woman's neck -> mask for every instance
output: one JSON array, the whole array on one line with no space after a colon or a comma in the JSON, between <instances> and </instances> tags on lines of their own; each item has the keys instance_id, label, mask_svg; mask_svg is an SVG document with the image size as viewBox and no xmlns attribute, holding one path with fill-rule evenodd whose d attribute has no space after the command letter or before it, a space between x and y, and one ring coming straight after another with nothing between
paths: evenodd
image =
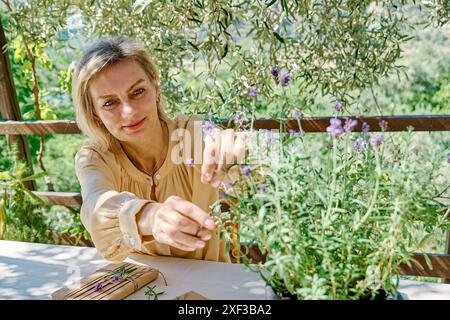
<instances>
[{"instance_id":1,"label":"woman's neck","mask_svg":"<svg viewBox=\"0 0 450 320\"><path fill-rule=\"evenodd\" d=\"M121 143L127 156L138 169L150 175L152 175L161 167L165 160L167 153L169 141L168 136L168 130L164 121L160 121L158 127L153 130L151 140L153 141L150 147L145 148L142 141L138 142L123 142Z\"/></svg>"}]
</instances>

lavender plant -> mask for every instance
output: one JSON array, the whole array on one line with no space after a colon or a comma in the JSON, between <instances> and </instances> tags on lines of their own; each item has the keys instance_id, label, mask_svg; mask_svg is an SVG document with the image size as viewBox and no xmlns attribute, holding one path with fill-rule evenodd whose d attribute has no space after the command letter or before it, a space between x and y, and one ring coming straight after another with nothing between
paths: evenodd
<instances>
[{"instance_id":1,"label":"lavender plant","mask_svg":"<svg viewBox=\"0 0 450 320\"><path fill-rule=\"evenodd\" d=\"M371 299L396 292L398 285L397 268L401 262L411 263L411 252L426 252L426 244L441 231L449 229L449 209L438 198L449 196L448 179L437 183L424 183L418 179L417 166L426 167L429 181L438 181L442 166L448 166L446 153L436 153L429 158L411 142L414 133L388 135L387 133L373 134L367 130L362 133L351 133L355 120L332 119L328 128L330 143L323 143L319 149L315 135L284 134L278 135L279 143L265 139L260 140L252 146L256 151L240 177L228 191L229 212L221 212L216 205L213 210L223 220L231 219L233 223L222 229L223 235L234 248L240 248L241 239L256 244L266 257L265 262L252 266L248 258L242 257L244 263L250 270L257 271L278 294L300 299ZM240 225L238 236L233 225ZM417 230L426 230L421 235Z\"/></svg>"}]
</instances>

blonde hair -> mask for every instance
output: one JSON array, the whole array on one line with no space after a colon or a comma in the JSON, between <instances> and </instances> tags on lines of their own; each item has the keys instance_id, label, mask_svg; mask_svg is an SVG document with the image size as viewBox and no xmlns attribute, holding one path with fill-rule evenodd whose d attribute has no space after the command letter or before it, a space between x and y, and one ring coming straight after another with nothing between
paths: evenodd
<instances>
[{"instance_id":1,"label":"blonde hair","mask_svg":"<svg viewBox=\"0 0 450 320\"><path fill-rule=\"evenodd\" d=\"M90 139L89 143L103 151L109 150L116 151L120 149L120 142L108 131L104 125L96 121L96 116L94 106L88 90L89 82L94 76L107 67L117 62L127 59L131 59L140 65L156 88L158 117L162 121L167 121L169 118L165 112L161 102L158 71L152 62L144 45L138 41L123 37L108 38L101 39L92 44L84 53L73 74L72 87L72 94L77 124L83 133L87 135Z\"/></svg>"}]
</instances>

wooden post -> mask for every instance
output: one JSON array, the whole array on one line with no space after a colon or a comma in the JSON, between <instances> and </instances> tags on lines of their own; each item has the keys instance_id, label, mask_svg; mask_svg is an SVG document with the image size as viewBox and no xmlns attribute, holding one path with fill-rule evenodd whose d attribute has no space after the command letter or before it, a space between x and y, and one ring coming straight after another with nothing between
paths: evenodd
<instances>
[{"instance_id":1,"label":"wooden post","mask_svg":"<svg viewBox=\"0 0 450 320\"><path fill-rule=\"evenodd\" d=\"M0 110L3 120L22 120L14 83L12 75L12 71L8 55L6 38L0 18L0 99ZM33 174L33 166L27 138L22 135L7 135L8 144L11 149L12 143L17 143L18 147L18 158L26 161L30 170L30 174ZM36 181L29 181L24 183L25 187L31 190L36 190Z\"/></svg>"}]
</instances>

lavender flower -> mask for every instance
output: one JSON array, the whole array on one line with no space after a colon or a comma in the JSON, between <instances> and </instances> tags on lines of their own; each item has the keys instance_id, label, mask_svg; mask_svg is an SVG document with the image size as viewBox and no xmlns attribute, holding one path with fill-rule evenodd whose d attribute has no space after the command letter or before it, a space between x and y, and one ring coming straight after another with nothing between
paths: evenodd
<instances>
[{"instance_id":1,"label":"lavender flower","mask_svg":"<svg viewBox=\"0 0 450 320\"><path fill-rule=\"evenodd\" d=\"M293 115L295 119L299 121L301 118L301 113L297 110L296 110Z\"/></svg>"},{"instance_id":2,"label":"lavender flower","mask_svg":"<svg viewBox=\"0 0 450 320\"><path fill-rule=\"evenodd\" d=\"M341 120L333 118L331 119L330 120L330 126L327 127L327 131L334 139L338 139L344 132L344 128L340 125L342 124Z\"/></svg>"},{"instance_id":3,"label":"lavender flower","mask_svg":"<svg viewBox=\"0 0 450 320\"><path fill-rule=\"evenodd\" d=\"M256 98L257 94L257 87L258 86L254 85L250 87L249 90L249 96L253 98Z\"/></svg>"},{"instance_id":4,"label":"lavender flower","mask_svg":"<svg viewBox=\"0 0 450 320\"><path fill-rule=\"evenodd\" d=\"M258 190L263 193L266 191L266 185L261 183L261 184L258 185Z\"/></svg>"},{"instance_id":5,"label":"lavender flower","mask_svg":"<svg viewBox=\"0 0 450 320\"><path fill-rule=\"evenodd\" d=\"M347 119L344 125L344 128L347 133L352 132L354 128L355 128L358 123L358 121L354 119Z\"/></svg>"},{"instance_id":6,"label":"lavender flower","mask_svg":"<svg viewBox=\"0 0 450 320\"><path fill-rule=\"evenodd\" d=\"M112 278L113 281L120 281L122 278L120 275L114 274Z\"/></svg>"},{"instance_id":7,"label":"lavender flower","mask_svg":"<svg viewBox=\"0 0 450 320\"><path fill-rule=\"evenodd\" d=\"M331 120L330 118L330 125L333 126L341 126L342 122L341 120L336 118L332 118Z\"/></svg>"},{"instance_id":8,"label":"lavender flower","mask_svg":"<svg viewBox=\"0 0 450 320\"><path fill-rule=\"evenodd\" d=\"M376 148L381 145L381 144L384 140L384 137L380 135L376 135L374 136L370 139L371 145L375 148Z\"/></svg>"},{"instance_id":9,"label":"lavender flower","mask_svg":"<svg viewBox=\"0 0 450 320\"><path fill-rule=\"evenodd\" d=\"M384 131L387 130L388 124L388 122L384 120L381 120L379 123L380 128Z\"/></svg>"},{"instance_id":10,"label":"lavender flower","mask_svg":"<svg viewBox=\"0 0 450 320\"><path fill-rule=\"evenodd\" d=\"M226 187L229 188L231 188L233 184L234 183L230 180L229 179L226 183Z\"/></svg>"},{"instance_id":11,"label":"lavender flower","mask_svg":"<svg viewBox=\"0 0 450 320\"><path fill-rule=\"evenodd\" d=\"M365 121L362 125L362 129L363 133L367 134L370 130L370 127Z\"/></svg>"},{"instance_id":12,"label":"lavender flower","mask_svg":"<svg viewBox=\"0 0 450 320\"><path fill-rule=\"evenodd\" d=\"M280 82L279 81L279 68L277 67L272 67L271 72L272 75L276 83Z\"/></svg>"},{"instance_id":13,"label":"lavender flower","mask_svg":"<svg viewBox=\"0 0 450 320\"><path fill-rule=\"evenodd\" d=\"M340 101L335 105L334 109L339 112L343 109L344 105L345 104L341 101Z\"/></svg>"},{"instance_id":14,"label":"lavender flower","mask_svg":"<svg viewBox=\"0 0 450 320\"><path fill-rule=\"evenodd\" d=\"M305 133L301 128L298 134L300 136L298 137L302 137L306 134Z\"/></svg>"},{"instance_id":15,"label":"lavender flower","mask_svg":"<svg viewBox=\"0 0 450 320\"><path fill-rule=\"evenodd\" d=\"M285 72L282 76L280 82L282 86L287 86L290 81L291 81L293 77L291 73L287 72Z\"/></svg>"},{"instance_id":16,"label":"lavender flower","mask_svg":"<svg viewBox=\"0 0 450 320\"><path fill-rule=\"evenodd\" d=\"M234 123L239 125L239 127L243 127L245 120L243 116L242 112L237 112L234 118Z\"/></svg>"},{"instance_id":17,"label":"lavender flower","mask_svg":"<svg viewBox=\"0 0 450 320\"><path fill-rule=\"evenodd\" d=\"M190 158L186 159L186 164L188 167L192 167L194 165L194 161L193 158Z\"/></svg>"},{"instance_id":18,"label":"lavender flower","mask_svg":"<svg viewBox=\"0 0 450 320\"><path fill-rule=\"evenodd\" d=\"M295 136L296 133L295 130L291 129L289 129L289 133L291 137Z\"/></svg>"},{"instance_id":19,"label":"lavender flower","mask_svg":"<svg viewBox=\"0 0 450 320\"><path fill-rule=\"evenodd\" d=\"M366 144L364 140L360 138L359 138L354 142L353 147L353 149L357 151L361 151L366 148Z\"/></svg>"},{"instance_id":20,"label":"lavender flower","mask_svg":"<svg viewBox=\"0 0 450 320\"><path fill-rule=\"evenodd\" d=\"M202 125L203 133L208 135L212 136L213 132L213 130L217 127L214 124L208 121L204 121Z\"/></svg>"},{"instance_id":21,"label":"lavender flower","mask_svg":"<svg viewBox=\"0 0 450 320\"><path fill-rule=\"evenodd\" d=\"M248 176L251 172L252 170L250 166L245 166L244 165L243 170L244 175Z\"/></svg>"},{"instance_id":22,"label":"lavender flower","mask_svg":"<svg viewBox=\"0 0 450 320\"><path fill-rule=\"evenodd\" d=\"M95 286L95 292L101 291L103 287L101 283L99 281Z\"/></svg>"},{"instance_id":23,"label":"lavender flower","mask_svg":"<svg viewBox=\"0 0 450 320\"><path fill-rule=\"evenodd\" d=\"M331 142L329 143L328 143L326 147L329 149L333 149L334 148L334 144Z\"/></svg>"},{"instance_id":24,"label":"lavender flower","mask_svg":"<svg viewBox=\"0 0 450 320\"><path fill-rule=\"evenodd\" d=\"M447 163L449 163L450 165L450 152L447 156Z\"/></svg>"}]
</instances>

